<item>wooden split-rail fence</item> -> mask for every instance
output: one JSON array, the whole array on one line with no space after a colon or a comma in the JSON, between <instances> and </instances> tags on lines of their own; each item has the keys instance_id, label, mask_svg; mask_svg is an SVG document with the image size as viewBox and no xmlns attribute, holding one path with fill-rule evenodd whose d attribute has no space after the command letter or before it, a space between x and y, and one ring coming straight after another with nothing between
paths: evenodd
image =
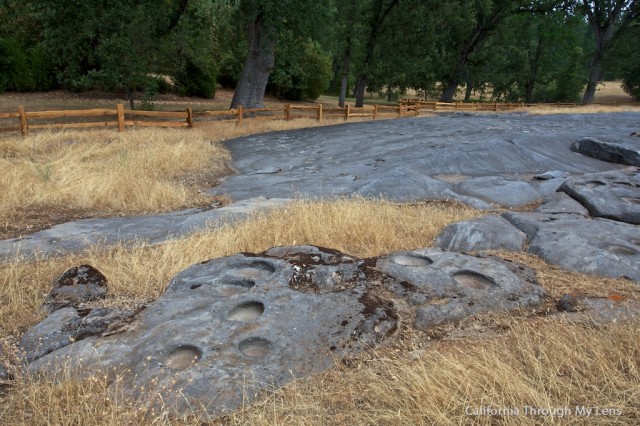
<instances>
[{"instance_id":1,"label":"wooden split-rail fence","mask_svg":"<svg viewBox=\"0 0 640 426\"><path fill-rule=\"evenodd\" d=\"M445 111L449 110L470 111L505 111L530 106L522 103L448 103L414 100L402 100L396 105L368 105L362 108L355 108L348 104L345 108L326 107L321 104L313 105L299 105L285 104L284 106L258 109L245 109L241 106L233 109L216 111L194 111L190 108L180 111L159 111L125 110L123 104L117 104L115 109L62 110L50 111L27 111L21 105L16 112L0 113L0 118L6 124L15 119L13 125L4 125L0 122L0 131L18 131L24 136L28 136L30 131L41 129L51 129L103 127L117 128L121 133L131 126L175 127L191 128L206 122L235 122L240 125L246 120L290 120L298 118L309 118L319 120L342 118L346 120L353 118L369 118L374 120L382 116L398 116L419 115L421 111Z\"/></svg>"}]
</instances>

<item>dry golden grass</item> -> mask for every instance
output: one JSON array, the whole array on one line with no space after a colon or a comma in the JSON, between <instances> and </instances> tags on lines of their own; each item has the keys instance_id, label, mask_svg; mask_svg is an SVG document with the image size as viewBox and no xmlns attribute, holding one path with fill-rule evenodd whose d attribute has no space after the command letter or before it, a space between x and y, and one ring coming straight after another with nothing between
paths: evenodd
<instances>
[{"instance_id":1,"label":"dry golden grass","mask_svg":"<svg viewBox=\"0 0 640 426\"><path fill-rule=\"evenodd\" d=\"M210 423L204 423L203 413L194 406L194 413L183 418L172 418L166 411L151 417L142 415L149 408L136 402L125 403L119 388L107 390L109 383L104 376L75 381L66 371L60 372L56 383L44 383L20 377L7 397L0 399L0 422L9 425L49 425L53 424L132 425L160 424L189 425L215 424L250 425L330 425L499 424L532 425L547 423L574 424L610 424L635 425L640 413L640 322L636 321L597 327L568 323L553 318L522 322L513 321L503 335L489 339L468 339L430 343L425 348L407 352L392 348L364 354L346 364L337 363L335 368L319 375L291 382L262 400ZM601 415L584 416L575 411L577 407L599 407ZM506 410L495 416L472 415L483 407ZM553 409L557 416L533 414L532 409ZM603 416L602 409L611 409L614 414Z\"/></svg>"},{"instance_id":2,"label":"dry golden grass","mask_svg":"<svg viewBox=\"0 0 640 426\"><path fill-rule=\"evenodd\" d=\"M628 105L580 105L573 107L561 107L550 105L543 105L524 108L523 111L536 115L561 114L593 114L602 113L625 112L640 112L640 104Z\"/></svg>"},{"instance_id":3,"label":"dry golden grass","mask_svg":"<svg viewBox=\"0 0 640 426\"><path fill-rule=\"evenodd\" d=\"M50 287L53 279L72 266L88 263L102 271L108 279L111 295L115 298L155 298L163 292L171 277L189 265L212 258L243 252L260 252L274 246L312 244L336 249L360 257L368 257L395 251L427 246L442 228L452 222L464 220L477 216L479 212L456 203L436 202L399 205L377 200L357 198L332 201L297 201L284 208L256 214L248 220L238 224L218 227L154 247L139 245L131 249L119 247L106 250L99 248L61 258L43 260L32 262L12 262L0 266L0 300L6 301L0 307L0 333L13 334L35 323L39 318L36 313Z\"/></svg>"},{"instance_id":4,"label":"dry golden grass","mask_svg":"<svg viewBox=\"0 0 640 426\"><path fill-rule=\"evenodd\" d=\"M28 139L4 136L0 141L0 193L4 194L0 208L0 239L27 234L63 222L86 217L103 217L154 213L209 205L213 199L200 191L214 186L219 178L229 173L230 154L218 142L232 138L264 132L340 124L345 120L332 119L319 122L308 117L287 121L247 121L241 126L231 123L203 122L193 130L177 129L153 129L129 130L123 134L110 130L34 132Z\"/></svg>"},{"instance_id":5,"label":"dry golden grass","mask_svg":"<svg viewBox=\"0 0 640 426\"><path fill-rule=\"evenodd\" d=\"M622 81L607 81L605 82L601 82L597 87L594 100L595 103L613 104L626 103L634 103L633 97L623 90Z\"/></svg>"},{"instance_id":6,"label":"dry golden grass","mask_svg":"<svg viewBox=\"0 0 640 426\"><path fill-rule=\"evenodd\" d=\"M513 323L506 335L488 340L441 341L424 350L411 353L384 351L364 356L350 368L340 365L335 369L313 378L292 383L266 399L227 417L226 421L232 424L288 425L331 424L377 425L418 424L454 425L459 424L503 424L530 425L555 422L583 424L620 424L635 425L640 414L640 341L637 337L640 327L639 321L596 328L566 324L550 319L521 323ZM563 418L544 416L525 415L526 406L540 408L568 407L573 414ZM575 406L620 409L620 415L587 418L575 415ZM519 409L521 415L483 416L468 415L481 407Z\"/></svg>"},{"instance_id":7,"label":"dry golden grass","mask_svg":"<svg viewBox=\"0 0 640 426\"><path fill-rule=\"evenodd\" d=\"M0 192L2 196L0 207L0 227L8 228L23 220L23 216L58 210L95 212L98 216L157 212L204 204L211 201L183 183L182 178L206 169L208 173L220 176L225 173L229 155L219 144L210 142L206 132L153 129L131 131L121 134L105 130L86 132L39 132L26 139L12 138L0 141Z\"/></svg>"}]
</instances>

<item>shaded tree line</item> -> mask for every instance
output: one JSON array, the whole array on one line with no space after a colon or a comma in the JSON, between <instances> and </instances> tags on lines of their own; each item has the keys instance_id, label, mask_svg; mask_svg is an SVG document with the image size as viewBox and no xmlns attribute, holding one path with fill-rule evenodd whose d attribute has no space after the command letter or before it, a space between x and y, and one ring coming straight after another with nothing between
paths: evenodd
<instances>
[{"instance_id":1,"label":"shaded tree line","mask_svg":"<svg viewBox=\"0 0 640 426\"><path fill-rule=\"evenodd\" d=\"M412 88L427 97L450 101L459 94L469 100L473 94L493 100L537 102L578 101L593 103L596 86L603 79L622 79L625 90L640 100L640 0L454 0L446 2L427 0L101 0L86 2L67 0L0 0L0 91L39 91L60 88L76 91L99 89L120 93L130 101L152 99L156 93L170 90L185 95L214 97L217 84L235 89L231 106L262 107L265 92L290 100L314 99L324 93L335 93L343 106L347 96L356 97L356 106L363 106L366 91L383 93L390 100Z\"/></svg>"}]
</instances>

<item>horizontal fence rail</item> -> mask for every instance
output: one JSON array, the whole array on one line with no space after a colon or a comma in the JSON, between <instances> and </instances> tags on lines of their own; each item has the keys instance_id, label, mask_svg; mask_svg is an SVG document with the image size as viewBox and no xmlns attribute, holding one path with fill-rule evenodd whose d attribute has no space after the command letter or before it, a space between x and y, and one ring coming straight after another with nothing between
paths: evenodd
<instances>
[{"instance_id":1,"label":"horizontal fence rail","mask_svg":"<svg viewBox=\"0 0 640 426\"><path fill-rule=\"evenodd\" d=\"M245 120L289 120L301 118L314 119L320 121L330 118L341 118L345 120L358 117L367 117L376 119L380 116L391 114L399 116L406 110L398 106L388 106L376 105L355 109L349 105L343 108L325 108L322 104L314 105L296 105L286 104L280 107L245 109L241 106L233 109L216 111L193 111L190 107L183 111L159 111L125 110L123 104L117 104L115 109L60 110L52 111L26 111L24 107L18 107L18 112L0 113L0 119L17 119L16 125L0 126L0 131L20 131L23 136L28 136L31 130L46 129L112 127L123 133L129 126L152 127L182 127L191 128L199 123L208 121L217 122L235 122L240 125ZM68 122L68 118L87 118L89 121L75 122Z\"/></svg>"},{"instance_id":2,"label":"horizontal fence rail","mask_svg":"<svg viewBox=\"0 0 640 426\"><path fill-rule=\"evenodd\" d=\"M115 127L122 133L129 126L178 127L193 127L193 114L190 107L183 111L173 112L125 110L123 104L117 104L115 109L60 110L52 111L26 111L23 106L18 107L18 113L0 113L0 119L7 118L18 118L18 125L14 126L0 127L0 131L20 131L23 136L28 136L30 130L68 128ZM74 122L64 122L68 118L90 118L90 121ZM151 117L163 119L163 121L138 120L136 117ZM104 120L96 120L95 117L100 117ZM46 123L41 120L48 120ZM58 122L61 118L63 122Z\"/></svg>"},{"instance_id":3,"label":"horizontal fence rail","mask_svg":"<svg viewBox=\"0 0 640 426\"><path fill-rule=\"evenodd\" d=\"M340 118L347 120L354 118L369 118L374 120L383 116L417 116L423 111L507 111L541 105L539 104L511 103L453 102L449 103L412 99L402 99L395 105L368 105L357 109L349 105L342 107L326 107L321 104L313 105L298 105L286 104L282 106L256 109L244 109L241 105L234 109L214 111L194 111L190 108L180 111L157 111L125 110L123 104L117 104L114 109L61 110L53 111L26 111L23 106L18 107L18 112L1 113L0 132L19 131L24 136L28 136L30 130L99 127L116 128L123 133L130 126L151 127L178 127L191 128L205 122L234 122L240 125L246 120L289 120L303 118L319 120ZM578 104L548 104L563 107L574 107ZM81 122L68 122L68 118L75 119L89 119ZM7 121L16 120L14 125L3 126Z\"/></svg>"}]
</instances>

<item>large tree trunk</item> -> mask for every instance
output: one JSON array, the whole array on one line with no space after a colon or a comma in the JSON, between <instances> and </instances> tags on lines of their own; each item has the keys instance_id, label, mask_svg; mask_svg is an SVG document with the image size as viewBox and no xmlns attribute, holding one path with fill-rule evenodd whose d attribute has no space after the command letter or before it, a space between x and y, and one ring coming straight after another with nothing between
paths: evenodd
<instances>
[{"instance_id":1,"label":"large tree trunk","mask_svg":"<svg viewBox=\"0 0 640 426\"><path fill-rule=\"evenodd\" d=\"M443 89L441 100L443 102L453 102L453 98L455 97L458 87L463 80L463 73L467 62L468 54L466 49L451 76L445 81L446 84Z\"/></svg>"},{"instance_id":2,"label":"large tree trunk","mask_svg":"<svg viewBox=\"0 0 640 426\"><path fill-rule=\"evenodd\" d=\"M370 31L368 37L366 45L364 61L361 67L361 72L357 78L355 90L355 99L356 97L355 107L363 107L364 103L364 98L367 80L367 75L369 71L370 63L373 57L374 49L383 24L386 18L389 14L398 4L400 0L391 0L386 5L384 1L377 2L377 8L369 24Z\"/></svg>"},{"instance_id":3,"label":"large tree trunk","mask_svg":"<svg viewBox=\"0 0 640 426\"><path fill-rule=\"evenodd\" d=\"M348 83L349 68L350 58L350 47L348 47L343 58L341 82L339 96L339 104L338 102L339 107L345 107L347 85Z\"/></svg>"},{"instance_id":4,"label":"large tree trunk","mask_svg":"<svg viewBox=\"0 0 640 426\"><path fill-rule=\"evenodd\" d=\"M356 98L355 107L363 107L364 103L364 98L366 86L367 79L365 74L360 74L357 79L356 83L355 92Z\"/></svg>"},{"instance_id":5,"label":"large tree trunk","mask_svg":"<svg viewBox=\"0 0 640 426\"><path fill-rule=\"evenodd\" d=\"M274 53L275 43L268 31L264 26L262 18L260 14L256 12L256 17L247 29L247 34L250 48L249 53L244 64L242 72L234 93L230 108L235 108L241 105L245 108L264 108L264 96L269 76L274 66Z\"/></svg>"},{"instance_id":6,"label":"large tree trunk","mask_svg":"<svg viewBox=\"0 0 640 426\"><path fill-rule=\"evenodd\" d=\"M600 81L602 70L601 61L601 57L600 52L596 52L590 66L590 72L589 77L582 101L582 104L589 104L593 103L598 82Z\"/></svg>"},{"instance_id":7,"label":"large tree trunk","mask_svg":"<svg viewBox=\"0 0 640 426\"><path fill-rule=\"evenodd\" d=\"M443 90L441 101L444 102L453 102L453 99L456 94L459 83L458 79L453 79L447 83Z\"/></svg>"},{"instance_id":8,"label":"large tree trunk","mask_svg":"<svg viewBox=\"0 0 640 426\"><path fill-rule=\"evenodd\" d=\"M127 86L126 91L127 100L128 100L130 107L131 110L135 110L135 103L133 89L129 86Z\"/></svg>"},{"instance_id":9,"label":"large tree trunk","mask_svg":"<svg viewBox=\"0 0 640 426\"><path fill-rule=\"evenodd\" d=\"M590 1L583 0L583 9L586 14L592 28L595 40L595 51L590 66L590 73L589 78L582 101L583 104L589 104L593 102L597 85L602 76L602 60L603 56L611 47L616 39L634 22L640 17L640 1L636 0L617 0L614 2L594 1Z\"/></svg>"},{"instance_id":10,"label":"large tree trunk","mask_svg":"<svg viewBox=\"0 0 640 426\"><path fill-rule=\"evenodd\" d=\"M471 96L473 92L474 87L474 83L470 81L468 81L466 85L464 102L469 102L471 98Z\"/></svg>"},{"instance_id":11,"label":"large tree trunk","mask_svg":"<svg viewBox=\"0 0 640 426\"><path fill-rule=\"evenodd\" d=\"M525 103L532 103L533 101L534 91L537 79L540 60L542 56L543 50L543 42L542 35L539 34L538 37L536 49L534 56L530 58L531 67L528 78L525 84Z\"/></svg>"}]
</instances>

